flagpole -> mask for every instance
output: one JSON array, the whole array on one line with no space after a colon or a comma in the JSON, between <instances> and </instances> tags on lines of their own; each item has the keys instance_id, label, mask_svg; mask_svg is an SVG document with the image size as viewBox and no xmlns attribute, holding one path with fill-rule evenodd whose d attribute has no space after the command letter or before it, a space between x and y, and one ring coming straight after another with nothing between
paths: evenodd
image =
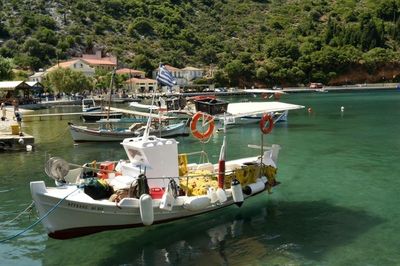
<instances>
[{"instance_id":1,"label":"flagpole","mask_svg":"<svg viewBox=\"0 0 400 266\"><path fill-rule=\"evenodd\" d=\"M147 140L149 135L151 123L151 119L152 111L153 108L150 108L149 116L147 122L145 130L143 134L143 140ZM153 94L151 106L155 105L154 104L154 94Z\"/></svg>"}]
</instances>

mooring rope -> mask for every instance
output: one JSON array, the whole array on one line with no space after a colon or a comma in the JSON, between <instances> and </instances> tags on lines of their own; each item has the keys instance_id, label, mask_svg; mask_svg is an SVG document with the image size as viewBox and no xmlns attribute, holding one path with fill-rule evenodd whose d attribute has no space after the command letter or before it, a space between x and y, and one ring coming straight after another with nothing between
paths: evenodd
<instances>
[{"instance_id":1,"label":"mooring rope","mask_svg":"<svg viewBox=\"0 0 400 266\"><path fill-rule=\"evenodd\" d=\"M29 226L20 232L14 235L9 237L2 240L0 240L0 243L2 243L13 239L23 234L34 227L35 226L52 213L66 198L81 188L79 187L76 189L68 194L53 206L45 215Z\"/></svg>"},{"instance_id":2,"label":"mooring rope","mask_svg":"<svg viewBox=\"0 0 400 266\"><path fill-rule=\"evenodd\" d=\"M33 200L28 207L21 212L13 219L5 223L6 224L10 224L16 220L23 214L27 212L29 210L33 208L34 202Z\"/></svg>"}]
</instances>

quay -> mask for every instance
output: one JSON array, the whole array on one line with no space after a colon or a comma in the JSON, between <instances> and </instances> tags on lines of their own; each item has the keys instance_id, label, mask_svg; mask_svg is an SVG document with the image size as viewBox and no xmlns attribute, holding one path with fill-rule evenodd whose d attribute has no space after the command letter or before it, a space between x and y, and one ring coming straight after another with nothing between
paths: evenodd
<instances>
[{"instance_id":1,"label":"quay","mask_svg":"<svg viewBox=\"0 0 400 266\"><path fill-rule=\"evenodd\" d=\"M34 137L23 132L21 137L19 134L13 134L13 132L6 132L0 131L0 152L5 151L20 151L24 150L31 151L34 145Z\"/></svg>"},{"instance_id":2,"label":"quay","mask_svg":"<svg viewBox=\"0 0 400 266\"><path fill-rule=\"evenodd\" d=\"M86 112L75 112L71 113L62 113L40 114L27 114L23 116L23 121L25 122L29 122L35 120L43 121L45 117L46 118L52 117L56 117L60 120L64 120L62 119L66 117L68 118L72 116L82 115L85 114L89 114ZM136 117L136 116L143 117L160 118L160 116L156 113L154 113L150 114L150 113L131 110L124 109L120 108L110 107L110 114L116 113L120 112L121 113L132 115ZM89 113L93 114L99 114L107 112L105 111L94 111ZM161 116L162 119L166 119L169 117L163 116Z\"/></svg>"}]
</instances>

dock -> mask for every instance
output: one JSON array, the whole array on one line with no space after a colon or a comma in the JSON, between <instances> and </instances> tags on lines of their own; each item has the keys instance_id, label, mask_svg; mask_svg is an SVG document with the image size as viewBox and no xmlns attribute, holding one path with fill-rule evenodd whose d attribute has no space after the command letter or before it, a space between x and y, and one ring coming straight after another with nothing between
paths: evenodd
<instances>
[{"instance_id":1,"label":"dock","mask_svg":"<svg viewBox=\"0 0 400 266\"><path fill-rule=\"evenodd\" d=\"M27 151L31 150L34 146L34 137L25 133L22 133L22 136L14 134L10 132L6 132L0 131L0 152L5 151L18 151L27 150Z\"/></svg>"},{"instance_id":2,"label":"dock","mask_svg":"<svg viewBox=\"0 0 400 266\"><path fill-rule=\"evenodd\" d=\"M70 118L72 116L79 116L84 114L88 114L88 112L75 112L71 113L61 113L39 114L29 114L23 115L23 122L27 122L35 120L39 120L40 121L44 120L48 118L54 117L60 120L62 120L66 118ZM117 113L122 113L132 115L136 117L136 116L143 117L159 118L159 117L158 113L153 113L151 114L147 112L143 112L131 110L129 110L121 108L110 107L110 114ZM90 114L100 114L105 112L103 111L92 111L94 112L90 112ZM160 118L167 119L165 115Z\"/></svg>"}]
</instances>

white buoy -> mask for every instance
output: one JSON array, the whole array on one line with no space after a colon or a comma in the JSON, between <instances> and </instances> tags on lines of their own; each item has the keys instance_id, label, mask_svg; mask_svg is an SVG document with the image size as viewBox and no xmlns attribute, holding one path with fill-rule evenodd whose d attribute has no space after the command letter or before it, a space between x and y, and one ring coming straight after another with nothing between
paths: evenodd
<instances>
[{"instance_id":1,"label":"white buoy","mask_svg":"<svg viewBox=\"0 0 400 266\"><path fill-rule=\"evenodd\" d=\"M184 208L189 210L192 211L196 211L203 210L209 206L211 202L210 203L210 198L207 196L191 196L193 197L188 197L185 201L183 205Z\"/></svg>"},{"instance_id":2,"label":"white buoy","mask_svg":"<svg viewBox=\"0 0 400 266\"><path fill-rule=\"evenodd\" d=\"M340 108L341 112L344 112L344 106L341 106L341 110Z\"/></svg>"},{"instance_id":3,"label":"white buoy","mask_svg":"<svg viewBox=\"0 0 400 266\"><path fill-rule=\"evenodd\" d=\"M32 147L33 149L32 145L26 145L26 151L32 151Z\"/></svg>"},{"instance_id":4,"label":"white buoy","mask_svg":"<svg viewBox=\"0 0 400 266\"><path fill-rule=\"evenodd\" d=\"M24 143L24 139L23 138L19 138L18 142L19 144L23 144Z\"/></svg>"},{"instance_id":5,"label":"white buoy","mask_svg":"<svg viewBox=\"0 0 400 266\"><path fill-rule=\"evenodd\" d=\"M218 188L216 193L219 201L220 203L224 203L227 199L225 191L221 188Z\"/></svg>"},{"instance_id":6,"label":"white buoy","mask_svg":"<svg viewBox=\"0 0 400 266\"><path fill-rule=\"evenodd\" d=\"M152 203L152 199L150 195L146 194L142 194L140 197L139 202L140 212L142 223L145 225L150 225L153 223L154 219L154 215Z\"/></svg>"},{"instance_id":7,"label":"white buoy","mask_svg":"<svg viewBox=\"0 0 400 266\"><path fill-rule=\"evenodd\" d=\"M240 182L235 178L236 179L233 179L231 184L232 196L234 201L236 205L240 207L242 204L244 200L242 189Z\"/></svg>"}]
</instances>

